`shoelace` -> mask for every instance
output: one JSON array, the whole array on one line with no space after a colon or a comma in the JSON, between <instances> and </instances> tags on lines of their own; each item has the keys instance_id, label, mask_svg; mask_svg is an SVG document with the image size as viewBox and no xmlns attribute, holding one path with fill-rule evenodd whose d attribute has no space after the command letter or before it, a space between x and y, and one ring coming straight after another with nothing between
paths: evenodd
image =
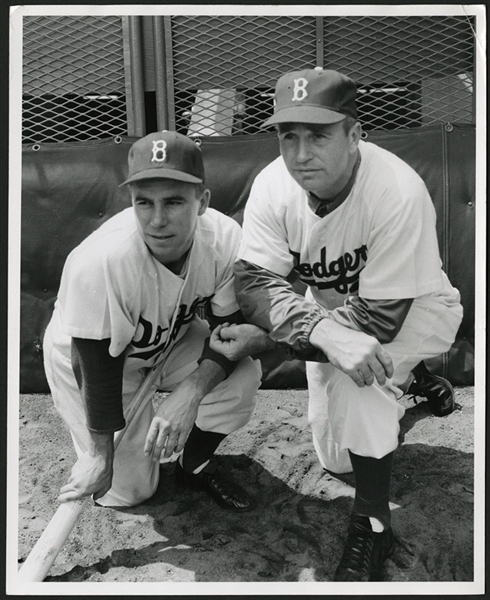
<instances>
[{"instance_id":1,"label":"shoelace","mask_svg":"<svg viewBox=\"0 0 490 600\"><path fill-rule=\"evenodd\" d=\"M373 547L373 535L361 528L356 526L356 531L349 534L343 555L339 567L341 569L349 569L358 572L369 572L371 555Z\"/></svg>"}]
</instances>

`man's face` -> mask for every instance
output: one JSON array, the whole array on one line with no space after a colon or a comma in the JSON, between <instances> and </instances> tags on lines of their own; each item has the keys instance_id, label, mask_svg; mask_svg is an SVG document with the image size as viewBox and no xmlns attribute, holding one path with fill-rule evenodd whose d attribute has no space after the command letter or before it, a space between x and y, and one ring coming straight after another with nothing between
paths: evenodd
<instances>
[{"instance_id":1,"label":"man's face","mask_svg":"<svg viewBox=\"0 0 490 600\"><path fill-rule=\"evenodd\" d=\"M342 122L324 125L314 125L298 123L279 124L278 135L281 154L288 170L292 177L303 189L313 192L321 198L329 199L335 197L344 188L348 181L355 163L360 132L360 128L357 123L350 131L346 133Z\"/></svg>"},{"instance_id":2,"label":"man's face","mask_svg":"<svg viewBox=\"0 0 490 600\"><path fill-rule=\"evenodd\" d=\"M135 210L139 231L144 241L157 260L166 266L170 266L180 260L191 247L197 223L198 216L204 213L209 203L210 193L207 189L201 194L198 185L167 179L149 179L133 183L131 187L132 204Z\"/></svg>"}]
</instances>

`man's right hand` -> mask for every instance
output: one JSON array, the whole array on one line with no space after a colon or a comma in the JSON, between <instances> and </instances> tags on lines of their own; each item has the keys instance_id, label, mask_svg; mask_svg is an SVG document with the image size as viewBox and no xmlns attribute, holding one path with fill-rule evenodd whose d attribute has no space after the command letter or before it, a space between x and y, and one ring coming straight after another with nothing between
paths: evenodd
<instances>
[{"instance_id":1,"label":"man's right hand","mask_svg":"<svg viewBox=\"0 0 490 600\"><path fill-rule=\"evenodd\" d=\"M57 499L61 502L66 502L83 498L83 497L93 495L94 500L101 497L111 488L113 473L113 459L114 453L113 438L113 434L97 434L91 433L93 443L90 450L81 455L73 467L68 482L60 490L60 494Z\"/></svg>"},{"instance_id":2,"label":"man's right hand","mask_svg":"<svg viewBox=\"0 0 490 600\"><path fill-rule=\"evenodd\" d=\"M310 343L324 353L331 364L351 377L356 384L360 387L374 384L375 377L381 386L386 382L386 378L391 378L393 374L393 364L390 356L375 338L362 332L350 329L328 318L324 318L312 329L309 339Z\"/></svg>"}]
</instances>

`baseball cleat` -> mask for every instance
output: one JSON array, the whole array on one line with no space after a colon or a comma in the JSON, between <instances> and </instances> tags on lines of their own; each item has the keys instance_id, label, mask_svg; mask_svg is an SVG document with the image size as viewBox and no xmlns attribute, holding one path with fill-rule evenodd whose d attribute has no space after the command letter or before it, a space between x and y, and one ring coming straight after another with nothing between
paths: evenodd
<instances>
[{"instance_id":1,"label":"baseball cleat","mask_svg":"<svg viewBox=\"0 0 490 600\"><path fill-rule=\"evenodd\" d=\"M242 488L218 472L215 465L211 464L206 467L199 474L186 473L177 460L176 464L175 475L177 485L197 491L203 491L209 494L219 506L230 511L241 512L245 512L254 508L254 502Z\"/></svg>"},{"instance_id":2,"label":"baseball cleat","mask_svg":"<svg viewBox=\"0 0 490 600\"><path fill-rule=\"evenodd\" d=\"M445 416L453 412L456 406L453 387L447 380L430 372L422 360L412 371L415 377L415 379L408 388L407 393L413 396L424 397L427 399L431 413L436 416L440 417Z\"/></svg>"},{"instance_id":3,"label":"baseball cleat","mask_svg":"<svg viewBox=\"0 0 490 600\"><path fill-rule=\"evenodd\" d=\"M334 581L380 581L383 565L394 549L394 535L391 527L380 533L373 532L368 516L351 515L347 538L342 557L334 575Z\"/></svg>"}]
</instances>

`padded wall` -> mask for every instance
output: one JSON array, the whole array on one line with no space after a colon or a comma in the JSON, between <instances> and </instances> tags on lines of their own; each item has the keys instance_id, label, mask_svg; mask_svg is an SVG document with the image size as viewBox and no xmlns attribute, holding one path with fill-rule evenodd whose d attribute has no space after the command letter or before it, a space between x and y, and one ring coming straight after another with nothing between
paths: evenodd
<instances>
[{"instance_id":1,"label":"padded wall","mask_svg":"<svg viewBox=\"0 0 490 600\"><path fill-rule=\"evenodd\" d=\"M118 143L114 140L79 143L43 144L38 151L27 145L23 148L21 268L21 314L20 389L22 393L49 391L42 364L42 336L51 316L64 262L69 252L105 220L130 204L128 190L117 186L125 178L127 153L135 138L124 138ZM473 381L474 307L474 191L475 143L474 128L470 126L453 127L452 132L438 126L404 131L370 133L368 139L394 152L414 167L425 180L433 199L438 216L438 235L445 268L452 282L462 293L465 316L455 344L447 355L430 363L432 369L447 376L455 385L471 385ZM255 136L224 138L202 138L202 144L208 184L212 192L211 206L233 217L240 223L252 181L258 172L280 154L274 133ZM304 364L300 361L286 361L276 353L263 355L264 387L305 387Z\"/></svg>"}]
</instances>

